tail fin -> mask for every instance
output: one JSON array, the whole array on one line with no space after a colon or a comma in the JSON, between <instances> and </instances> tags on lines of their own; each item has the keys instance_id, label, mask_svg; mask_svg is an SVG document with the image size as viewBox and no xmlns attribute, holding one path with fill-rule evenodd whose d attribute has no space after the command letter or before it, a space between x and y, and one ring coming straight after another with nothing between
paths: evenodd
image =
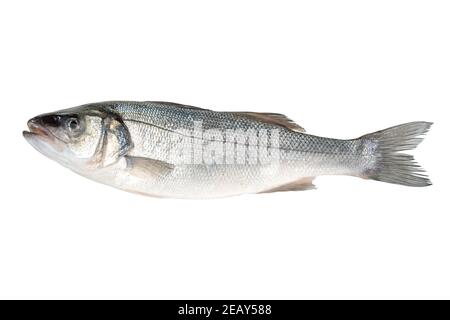
<instances>
[{"instance_id":1,"label":"tail fin","mask_svg":"<svg viewBox=\"0 0 450 320\"><path fill-rule=\"evenodd\" d=\"M365 146L370 145L375 157L375 160L369 169L363 175L370 179L396 184L408 186L421 187L428 186L432 184L424 172L425 172L414 160L413 156L398 152L416 148L419 143L423 141L423 136L430 128L433 123L427 122L411 122L362 136L361 139L365 140Z\"/></svg>"}]
</instances>

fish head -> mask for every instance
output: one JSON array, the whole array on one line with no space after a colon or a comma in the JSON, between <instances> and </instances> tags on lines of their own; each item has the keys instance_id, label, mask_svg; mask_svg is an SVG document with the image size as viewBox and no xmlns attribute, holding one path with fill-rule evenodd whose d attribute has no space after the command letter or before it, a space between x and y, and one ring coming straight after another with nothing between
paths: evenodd
<instances>
[{"instance_id":1,"label":"fish head","mask_svg":"<svg viewBox=\"0 0 450 320\"><path fill-rule=\"evenodd\" d=\"M89 169L97 169L106 167L118 161L130 149L132 145L129 133L120 116L102 106L93 106L89 105L40 115L28 120L29 131L23 131L24 137L33 147L46 156L65 166L77 171Z\"/></svg>"}]
</instances>

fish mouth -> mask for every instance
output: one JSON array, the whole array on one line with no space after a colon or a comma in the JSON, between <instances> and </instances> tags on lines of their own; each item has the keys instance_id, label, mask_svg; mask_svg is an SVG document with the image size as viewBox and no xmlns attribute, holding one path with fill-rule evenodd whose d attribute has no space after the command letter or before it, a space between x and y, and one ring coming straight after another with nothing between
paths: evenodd
<instances>
[{"instance_id":1,"label":"fish mouth","mask_svg":"<svg viewBox=\"0 0 450 320\"><path fill-rule=\"evenodd\" d=\"M41 122L39 118L34 118L30 120L29 120L27 124L29 131L23 131L23 135L25 138L36 137L40 138L49 142L55 142L55 138L51 133Z\"/></svg>"}]
</instances>

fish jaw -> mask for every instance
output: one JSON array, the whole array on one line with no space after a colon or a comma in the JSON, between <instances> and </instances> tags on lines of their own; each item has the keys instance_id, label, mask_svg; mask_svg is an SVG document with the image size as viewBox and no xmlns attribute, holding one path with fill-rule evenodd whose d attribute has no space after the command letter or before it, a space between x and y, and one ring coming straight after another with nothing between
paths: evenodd
<instances>
[{"instance_id":1,"label":"fish jaw","mask_svg":"<svg viewBox=\"0 0 450 320\"><path fill-rule=\"evenodd\" d=\"M35 148L40 152L45 154L48 153L48 149L50 148L61 151L62 143L58 141L42 123L39 117L36 117L29 120L27 124L29 131L23 131L23 135L26 140Z\"/></svg>"},{"instance_id":2,"label":"fish jaw","mask_svg":"<svg viewBox=\"0 0 450 320\"><path fill-rule=\"evenodd\" d=\"M43 123L40 117L36 117L29 120L27 124L29 131L23 131L23 135L26 141L34 148L45 156L62 164L65 165L63 156L66 151L64 142L60 140L51 133L46 127Z\"/></svg>"}]
</instances>

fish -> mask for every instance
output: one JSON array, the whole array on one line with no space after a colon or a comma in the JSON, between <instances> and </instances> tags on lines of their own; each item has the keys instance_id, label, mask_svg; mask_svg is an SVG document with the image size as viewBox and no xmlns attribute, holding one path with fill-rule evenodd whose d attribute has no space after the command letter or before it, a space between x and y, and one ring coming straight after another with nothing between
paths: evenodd
<instances>
[{"instance_id":1,"label":"fish","mask_svg":"<svg viewBox=\"0 0 450 320\"><path fill-rule=\"evenodd\" d=\"M148 101L144 102L122 101L111 101L89 104L37 116L28 121L28 130L23 132L25 139L42 154L78 174L94 181L126 191L155 197L193 199L218 198L247 194L264 194L278 192L310 190L316 188L312 181L318 176L331 175L345 175L406 186L421 187L430 186L431 182L425 172L406 151L416 148L433 123L422 121L406 123L348 140L322 137L306 133L305 129L283 114L255 112L222 112L169 102Z\"/></svg>"}]
</instances>

